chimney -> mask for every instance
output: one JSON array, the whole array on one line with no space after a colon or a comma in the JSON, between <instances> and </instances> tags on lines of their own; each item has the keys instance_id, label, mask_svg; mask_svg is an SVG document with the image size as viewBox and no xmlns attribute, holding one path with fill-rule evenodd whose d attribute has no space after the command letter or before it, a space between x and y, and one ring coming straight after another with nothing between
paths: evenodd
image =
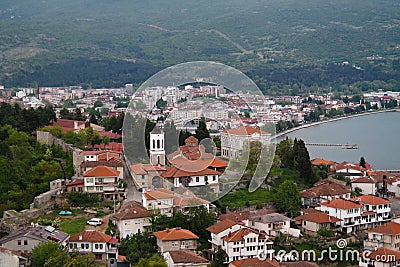
<instances>
[{"instance_id":1,"label":"chimney","mask_svg":"<svg viewBox=\"0 0 400 267\"><path fill-rule=\"evenodd\" d=\"M82 235L80 235L78 239L81 240L83 239Z\"/></svg>"}]
</instances>

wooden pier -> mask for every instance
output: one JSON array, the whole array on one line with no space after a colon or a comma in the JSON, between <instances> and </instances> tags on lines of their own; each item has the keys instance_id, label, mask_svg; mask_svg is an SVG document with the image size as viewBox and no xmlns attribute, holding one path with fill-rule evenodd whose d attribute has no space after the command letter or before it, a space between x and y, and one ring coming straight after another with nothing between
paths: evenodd
<instances>
[{"instance_id":1,"label":"wooden pier","mask_svg":"<svg viewBox=\"0 0 400 267\"><path fill-rule=\"evenodd\" d=\"M335 144L319 143L306 143L307 146L318 146L335 147L339 147L343 149L357 149L359 148L357 144Z\"/></svg>"}]
</instances>

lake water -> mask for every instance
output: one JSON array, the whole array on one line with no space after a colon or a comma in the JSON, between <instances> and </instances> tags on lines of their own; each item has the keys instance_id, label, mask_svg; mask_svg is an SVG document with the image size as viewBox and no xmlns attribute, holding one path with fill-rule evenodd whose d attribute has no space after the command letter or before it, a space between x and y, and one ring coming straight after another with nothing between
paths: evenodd
<instances>
[{"instance_id":1,"label":"lake water","mask_svg":"<svg viewBox=\"0 0 400 267\"><path fill-rule=\"evenodd\" d=\"M372 165L374 169L400 169L400 112L385 112L340 120L298 130L285 135L292 139L296 138L302 139L307 143L351 144L357 144L360 149L342 149L338 147L307 146L311 159L319 157L338 162L346 161L353 162L359 162L361 155ZM278 140L282 140L281 136Z\"/></svg>"}]
</instances>

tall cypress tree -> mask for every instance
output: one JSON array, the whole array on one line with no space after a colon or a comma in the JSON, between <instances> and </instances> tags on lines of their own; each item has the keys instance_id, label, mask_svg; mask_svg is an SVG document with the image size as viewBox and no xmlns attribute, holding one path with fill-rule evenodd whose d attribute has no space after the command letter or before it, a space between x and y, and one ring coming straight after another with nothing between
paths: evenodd
<instances>
[{"instance_id":1,"label":"tall cypress tree","mask_svg":"<svg viewBox=\"0 0 400 267\"><path fill-rule=\"evenodd\" d=\"M206 138L210 138L210 134L206 126L206 122L205 117L202 116L200 119L198 128L196 130L195 137L200 141Z\"/></svg>"},{"instance_id":2,"label":"tall cypress tree","mask_svg":"<svg viewBox=\"0 0 400 267\"><path fill-rule=\"evenodd\" d=\"M299 172L304 184L311 185L317 181L316 176L313 171L308 151L303 140L299 140L295 139L294 141L293 148L294 164L294 168Z\"/></svg>"}]
</instances>

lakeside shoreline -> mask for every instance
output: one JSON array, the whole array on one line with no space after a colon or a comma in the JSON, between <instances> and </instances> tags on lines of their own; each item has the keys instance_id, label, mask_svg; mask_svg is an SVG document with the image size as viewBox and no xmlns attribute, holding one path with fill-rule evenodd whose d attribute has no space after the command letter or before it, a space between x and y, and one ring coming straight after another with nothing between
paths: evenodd
<instances>
[{"instance_id":1,"label":"lakeside shoreline","mask_svg":"<svg viewBox=\"0 0 400 267\"><path fill-rule=\"evenodd\" d=\"M334 118L329 119L310 123L301 125L284 131L276 134L271 137L272 139L276 139L289 133L302 129L320 125L323 124L341 120L352 118L369 115L388 112L395 112L399 110L397 109L388 109L386 110L382 110L370 112L368 112L356 114Z\"/></svg>"}]
</instances>

